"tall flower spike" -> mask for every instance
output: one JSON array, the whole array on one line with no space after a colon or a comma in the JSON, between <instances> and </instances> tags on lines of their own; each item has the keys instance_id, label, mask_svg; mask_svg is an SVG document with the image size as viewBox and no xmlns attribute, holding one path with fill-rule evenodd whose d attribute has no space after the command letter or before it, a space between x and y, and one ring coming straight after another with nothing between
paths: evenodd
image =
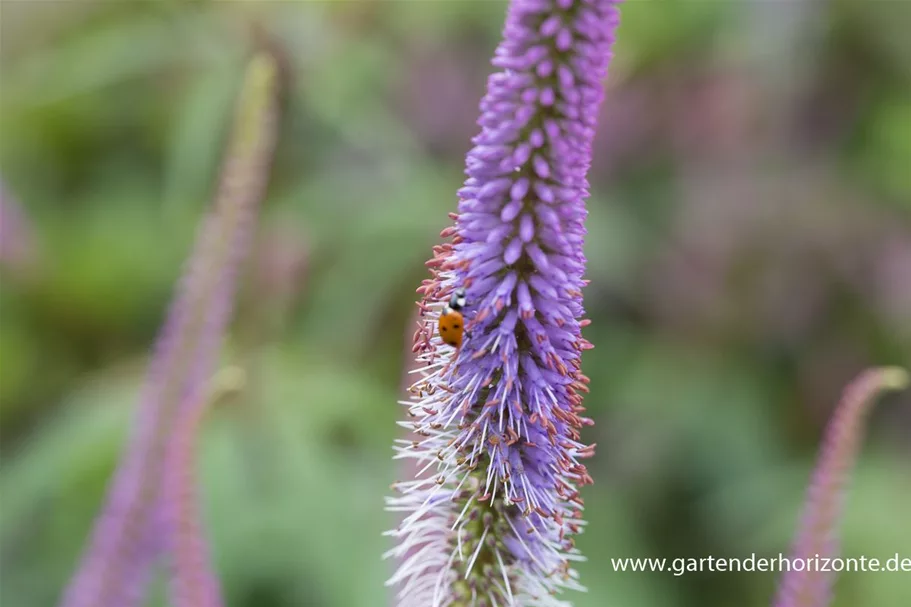
<instances>
[{"instance_id":1,"label":"tall flower spike","mask_svg":"<svg viewBox=\"0 0 911 607\"><path fill-rule=\"evenodd\" d=\"M250 68L241 101L232 142L221 177L214 210L204 222L161 334L143 387L136 423L83 559L62 600L62 607L130 607L143 602L150 570L162 552L167 531L161 505L165 455L173 428L200 402L213 371L223 335L231 314L238 267L244 258L268 172L276 131L277 113L275 67L271 58L256 57Z\"/></svg>"},{"instance_id":2,"label":"tall flower spike","mask_svg":"<svg viewBox=\"0 0 911 607\"><path fill-rule=\"evenodd\" d=\"M218 287L222 292L214 301L207 322L218 329L208 334L214 339L220 338L228 324L236 283L236 272L247 251L258 204L263 198L277 127L277 67L273 58L265 53L251 59L238 103L233 139L227 154L213 216L213 244L221 249L218 255L226 264L225 270L232 274L223 277ZM221 372L213 387L208 382L188 391L180 403L167 449L165 462L162 513L171 567L171 602L174 607L217 607L222 605L218 579L211 565L195 499L193 470L196 438L206 408L224 392L236 389L238 375ZM207 366L199 371L211 375L213 360L196 362Z\"/></svg>"},{"instance_id":3,"label":"tall flower spike","mask_svg":"<svg viewBox=\"0 0 911 607\"><path fill-rule=\"evenodd\" d=\"M581 336L584 254L586 175L618 13L615 0L513 0L493 64L501 70L490 77L479 123L482 128L467 159L467 175L454 225L441 233L452 241L438 246L428 264L433 274L420 288L423 320L416 331L414 349L422 365L407 406L411 420L402 424L417 433L421 440L398 440L397 458L413 458L421 467L416 479L393 485L400 494L387 500L388 508L405 514L398 528L389 532L399 543L386 554L400 562L388 584L397 587L397 604L414 607L507 605L538 606L568 605L556 596L565 589L582 589L569 561L582 559L571 539L584 525L579 487L592 481L580 459L591 456L594 448L580 443L580 428L593 422L583 417L582 396L588 380L580 371L580 352L592 346ZM458 286L467 288L466 335L458 350L445 346L433 330L442 304Z\"/></svg>"},{"instance_id":4,"label":"tall flower spike","mask_svg":"<svg viewBox=\"0 0 911 607\"><path fill-rule=\"evenodd\" d=\"M903 369L893 367L868 370L862 374L847 387L826 431L821 451L808 491L801 523L792 553L791 559L807 559L816 557L836 558L839 552L838 525L843 511L847 484L862 441L866 418L879 392L887 390L900 390L908 385L909 377ZM804 568L800 570L791 569L783 575L775 607L826 607L830 604L835 574Z\"/></svg>"},{"instance_id":5,"label":"tall flower spike","mask_svg":"<svg viewBox=\"0 0 911 607\"><path fill-rule=\"evenodd\" d=\"M163 493L163 510L171 569L170 582L172 607L218 607L223 604L218 579L209 561L209 551L201 525L196 495L197 490L194 457L205 414L221 400L240 391L245 383L245 375L240 368L230 367L219 372L213 380L211 388L196 406L188 407L173 431L166 454Z\"/></svg>"}]
</instances>

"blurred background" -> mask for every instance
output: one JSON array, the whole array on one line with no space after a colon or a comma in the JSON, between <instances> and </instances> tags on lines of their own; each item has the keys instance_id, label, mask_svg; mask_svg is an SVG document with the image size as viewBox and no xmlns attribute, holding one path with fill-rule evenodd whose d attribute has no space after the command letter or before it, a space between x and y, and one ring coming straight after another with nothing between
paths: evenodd
<instances>
[{"instance_id":1,"label":"blurred background","mask_svg":"<svg viewBox=\"0 0 911 607\"><path fill-rule=\"evenodd\" d=\"M427 274L423 266L451 212L505 10L504 2L115 2L3 1L0 174L4 184L0 305L0 408L2 604L11 607L52 607L75 566L126 435L151 346L212 190L243 69L256 37L273 45L284 64L284 117L270 187L223 362L247 373L246 389L221 404L208 421L200 458L205 516L230 607L379 606L391 564L380 560L393 521L381 500L400 473L390 458L413 328L414 290ZM865 366L911 361L911 2L758 1L626 3L591 172L586 337L597 346L583 358L592 389L586 403L597 424L583 436L599 448L589 468L597 483L584 491L590 526L577 543L590 560L579 566L590 593L573 597L577 606L721 607L769 604L777 573L614 573L611 557L774 557L788 549L822 430L843 386ZM853 485L844 531L846 556L911 556L911 394L886 397L874 415ZM908 573L846 573L838 581L836 607L900 607L911 593Z\"/></svg>"}]
</instances>

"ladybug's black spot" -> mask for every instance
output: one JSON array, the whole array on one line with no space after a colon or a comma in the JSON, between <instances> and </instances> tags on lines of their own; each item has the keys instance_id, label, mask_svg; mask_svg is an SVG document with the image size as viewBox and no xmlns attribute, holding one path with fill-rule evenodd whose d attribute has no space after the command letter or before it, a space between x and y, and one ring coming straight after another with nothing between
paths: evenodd
<instances>
[{"instance_id":1,"label":"ladybug's black spot","mask_svg":"<svg viewBox=\"0 0 911 607\"><path fill-rule=\"evenodd\" d=\"M445 327L440 327L440 331L443 332L447 332L447 327L443 326Z\"/></svg>"},{"instance_id":2,"label":"ladybug's black spot","mask_svg":"<svg viewBox=\"0 0 911 607\"><path fill-rule=\"evenodd\" d=\"M455 329L459 329L461 325L458 324L454 324L453 327Z\"/></svg>"}]
</instances>

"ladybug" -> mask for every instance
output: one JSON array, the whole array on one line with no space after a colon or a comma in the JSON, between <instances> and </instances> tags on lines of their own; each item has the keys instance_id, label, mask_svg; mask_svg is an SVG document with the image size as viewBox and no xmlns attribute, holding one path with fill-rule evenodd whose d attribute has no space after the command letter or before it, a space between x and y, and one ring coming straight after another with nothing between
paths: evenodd
<instances>
[{"instance_id":1,"label":"ladybug","mask_svg":"<svg viewBox=\"0 0 911 607\"><path fill-rule=\"evenodd\" d=\"M461 346L464 332L464 320L461 310L466 306L465 289L459 288L453 294L448 304L443 309L439 317L438 328L440 336L443 342L451 346L458 348Z\"/></svg>"}]
</instances>

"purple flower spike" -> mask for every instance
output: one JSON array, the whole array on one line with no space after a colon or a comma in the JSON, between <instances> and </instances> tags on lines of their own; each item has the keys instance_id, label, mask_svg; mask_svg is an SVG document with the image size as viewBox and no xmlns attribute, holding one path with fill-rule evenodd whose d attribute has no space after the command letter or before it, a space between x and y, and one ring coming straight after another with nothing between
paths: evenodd
<instances>
[{"instance_id":1,"label":"purple flower spike","mask_svg":"<svg viewBox=\"0 0 911 607\"><path fill-rule=\"evenodd\" d=\"M201 526L196 497L195 452L204 417L208 410L223 397L241 390L245 380L244 372L237 368L228 368L218 373L212 383L212 387L196 406L186 408L170 438L166 455L163 485L163 518L167 529L168 551L171 557L171 604L175 607L218 607L223 604L217 577L209 563L209 551Z\"/></svg>"},{"instance_id":2,"label":"purple flower spike","mask_svg":"<svg viewBox=\"0 0 911 607\"><path fill-rule=\"evenodd\" d=\"M583 589L569 561L582 559L571 539L584 525L579 487L592 482L581 460L592 455L594 447L580 443L580 428L593 422L583 417L582 397L589 380L580 372L580 352L592 346L581 336L584 253L586 179L595 124L619 14L614 0L513 0L493 64L503 70L490 76L479 122L482 128L466 161L468 178L461 190L456 224L440 234L452 241L436 247L429 265L434 275L421 286L423 319L414 337L422 378L412 386L407 426L419 439L398 441L397 457L413 459L420 466L416 479L394 485L401 495L387 499L389 509L406 516L398 528L389 532L399 544L385 555L399 560L399 568L387 584L397 587L397 605L418 607L503 605L542 606L568 605L556 596L565 589ZM440 308L455 288L466 288L465 339L458 350L444 345L434 331Z\"/></svg>"},{"instance_id":3,"label":"purple flower spike","mask_svg":"<svg viewBox=\"0 0 911 607\"><path fill-rule=\"evenodd\" d=\"M168 540L178 532L163 513L170 512L169 504L162 504L164 478L176 475L164 466L173 435L181 435L181 428L194 419L194 411L204 399L226 327L230 318L238 268L246 253L249 236L255 223L257 207L262 198L276 133L276 68L272 60L263 56L251 62L239 108L232 144L223 169L214 210L205 220L161 333L142 391L138 415L128 447L111 483L107 499L93 531L89 546L62 600L62 607L129 607L142 604L151 569L166 547L179 547L187 544ZM178 561L197 565L199 570L186 573L191 579L214 580L205 562L178 556ZM191 603L203 607L216 603ZM189 603L176 601L178 607Z\"/></svg>"},{"instance_id":4,"label":"purple flower spike","mask_svg":"<svg viewBox=\"0 0 911 607\"><path fill-rule=\"evenodd\" d=\"M878 393L887 390L901 390L909 384L908 374L902 369L891 367L865 371L847 387L826 431L823 444L807 495L800 527L791 555L791 559L811 559L815 557L836 558L839 552L838 527L844 506L847 483L861 444L866 418ZM830 571L824 572L805 567L800 570L793 569L783 574L775 607L827 607L831 601L835 574Z\"/></svg>"}]
</instances>

